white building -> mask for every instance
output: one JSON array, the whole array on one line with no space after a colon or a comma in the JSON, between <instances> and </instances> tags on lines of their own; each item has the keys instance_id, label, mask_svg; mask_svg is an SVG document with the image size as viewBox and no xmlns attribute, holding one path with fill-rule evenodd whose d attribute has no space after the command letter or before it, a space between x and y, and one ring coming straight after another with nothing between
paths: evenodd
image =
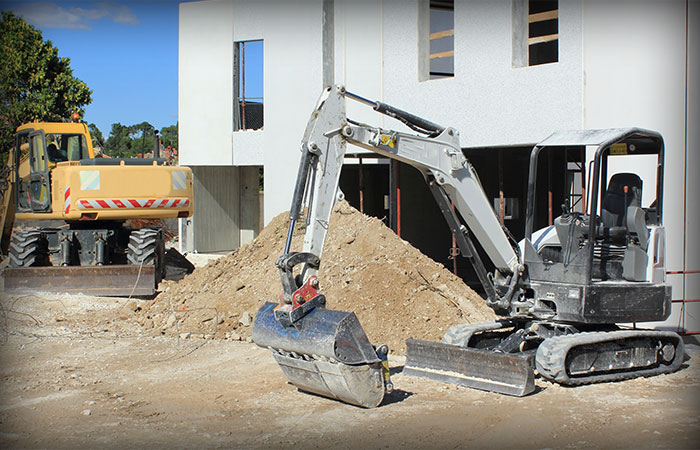
<instances>
[{"instance_id":1,"label":"white building","mask_svg":"<svg viewBox=\"0 0 700 450\"><path fill-rule=\"evenodd\" d=\"M264 169L264 223L289 208L299 155L299 145L308 117L324 85L343 84L352 92L390 104L461 131L462 146L478 170L487 193L497 195L500 188L522 208L528 149L555 130L636 126L661 131L666 145L664 200L668 279L673 286L674 312L665 325L700 332L700 285L699 186L700 160L698 122L700 1L626 1L568 0L541 2L522 0L482 1L376 0L308 0L292 2L280 0L214 0L180 4L179 47L179 83L180 163L192 167L195 177L195 215L187 231L187 246L198 251L231 250L252 239L260 228L258 183L260 168ZM363 185L367 210L379 216L387 215L391 224L402 223L402 236L435 258L446 262L450 238L440 216L426 213L432 200L410 170L365 157ZM264 128L252 130L244 124L262 113L258 105L240 108L241 64L245 64L245 43L263 47ZM401 124L353 103L347 115L359 121L401 130ZM359 171L356 163L345 168L341 186L349 199L357 198ZM505 223L518 238L523 232L517 215ZM396 216L394 187L402 188L401 217Z\"/></svg>"}]
</instances>

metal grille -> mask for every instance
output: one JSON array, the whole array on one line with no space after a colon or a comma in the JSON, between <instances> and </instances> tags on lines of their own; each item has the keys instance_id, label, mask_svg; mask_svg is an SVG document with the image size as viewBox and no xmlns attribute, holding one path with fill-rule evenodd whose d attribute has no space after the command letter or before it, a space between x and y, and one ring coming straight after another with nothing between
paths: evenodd
<instances>
[{"instance_id":1,"label":"metal grille","mask_svg":"<svg viewBox=\"0 0 700 450\"><path fill-rule=\"evenodd\" d=\"M263 128L264 122L263 103L246 101L245 104L239 101L239 116L241 121L241 125L240 129L259 129Z\"/></svg>"}]
</instances>

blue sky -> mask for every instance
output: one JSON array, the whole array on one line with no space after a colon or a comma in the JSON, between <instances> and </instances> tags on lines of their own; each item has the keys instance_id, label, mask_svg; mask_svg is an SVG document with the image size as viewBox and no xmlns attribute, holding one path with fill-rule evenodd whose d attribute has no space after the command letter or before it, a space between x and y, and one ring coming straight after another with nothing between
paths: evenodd
<instances>
[{"instance_id":1,"label":"blue sky","mask_svg":"<svg viewBox=\"0 0 700 450\"><path fill-rule=\"evenodd\" d=\"M74 76L84 81L93 92L91 104L86 107L85 121L96 124L106 138L109 134L112 122L131 125L147 121L159 129L176 123L178 110L178 13L180 0L60 1L12 1L0 0L0 10L10 10L41 31L45 40L50 40L59 50L59 56L70 58Z\"/></svg>"}]
</instances>

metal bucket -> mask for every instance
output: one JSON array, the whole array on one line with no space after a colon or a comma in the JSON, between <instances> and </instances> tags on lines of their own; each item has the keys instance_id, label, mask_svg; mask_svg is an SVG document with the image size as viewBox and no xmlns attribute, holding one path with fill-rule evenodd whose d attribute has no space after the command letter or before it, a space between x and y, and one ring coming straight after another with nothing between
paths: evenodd
<instances>
[{"instance_id":1,"label":"metal bucket","mask_svg":"<svg viewBox=\"0 0 700 450\"><path fill-rule=\"evenodd\" d=\"M291 326L285 327L275 318L274 310L279 304L268 302L261 307L256 316L252 332L254 342L259 346L269 348L289 381L300 389L348 403L369 408L379 406L384 395L384 384L381 359L368 339L357 318L354 313L326 309L325 307L316 307Z\"/></svg>"}]
</instances>

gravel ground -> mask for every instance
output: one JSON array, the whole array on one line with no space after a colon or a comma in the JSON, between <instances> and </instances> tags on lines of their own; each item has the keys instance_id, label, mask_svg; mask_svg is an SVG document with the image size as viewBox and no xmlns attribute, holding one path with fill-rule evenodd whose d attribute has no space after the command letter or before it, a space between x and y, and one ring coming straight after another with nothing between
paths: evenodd
<instances>
[{"instance_id":1,"label":"gravel ground","mask_svg":"<svg viewBox=\"0 0 700 450\"><path fill-rule=\"evenodd\" d=\"M379 408L366 410L298 391L287 383L268 351L246 342L227 339L154 335L129 316L134 300L71 296L32 295L19 297L2 296L0 315L0 448L320 448L697 448L700 435L700 352L696 345L687 347L691 358L675 374L615 383L566 388L537 379L537 392L522 399L402 376L403 358L397 355L390 358L396 390Z\"/></svg>"}]
</instances>

